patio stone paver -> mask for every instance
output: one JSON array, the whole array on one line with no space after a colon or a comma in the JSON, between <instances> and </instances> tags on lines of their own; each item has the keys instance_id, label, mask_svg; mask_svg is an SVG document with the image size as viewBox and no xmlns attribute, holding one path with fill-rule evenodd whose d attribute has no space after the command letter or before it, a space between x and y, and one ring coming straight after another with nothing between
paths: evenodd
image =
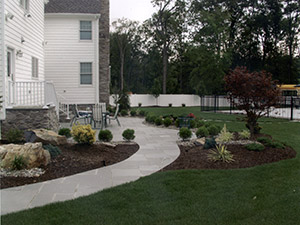
<instances>
[{"instance_id":1,"label":"patio stone paver","mask_svg":"<svg viewBox=\"0 0 300 225\"><path fill-rule=\"evenodd\" d=\"M120 118L121 126L120 128L114 120L108 128L114 135L114 141L122 141L122 131L128 128L135 130L135 140L140 146L138 152L126 160L116 164L109 166L66 177L40 183L13 188L4 189L0 191L1 205L1 215L44 205L55 202L70 200L83 196L89 195L107 188L133 181L156 172L174 161L179 156L180 152L176 142L177 138L177 130L149 127L143 124L143 119L137 118Z\"/></svg>"}]
</instances>

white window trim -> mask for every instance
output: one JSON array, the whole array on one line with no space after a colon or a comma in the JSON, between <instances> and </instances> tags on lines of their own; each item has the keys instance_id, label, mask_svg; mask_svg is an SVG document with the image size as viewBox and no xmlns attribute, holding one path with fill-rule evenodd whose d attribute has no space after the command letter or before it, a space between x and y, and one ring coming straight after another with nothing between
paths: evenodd
<instances>
[{"instance_id":1,"label":"white window trim","mask_svg":"<svg viewBox=\"0 0 300 225\"><path fill-rule=\"evenodd\" d=\"M83 62L79 62L79 86L82 87L93 87L94 80L93 77L93 71L94 73L93 69L93 65L94 63L90 61L89 62L85 62L85 61ZM81 64L83 63L90 63L91 65L91 84L81 84Z\"/></svg>"},{"instance_id":2,"label":"white window trim","mask_svg":"<svg viewBox=\"0 0 300 225\"><path fill-rule=\"evenodd\" d=\"M39 77L39 59L35 57L32 56L31 61L32 59L32 68L31 75L32 79L38 79ZM36 65L33 63L36 62ZM36 68L33 67L36 66Z\"/></svg>"},{"instance_id":3,"label":"white window trim","mask_svg":"<svg viewBox=\"0 0 300 225\"><path fill-rule=\"evenodd\" d=\"M20 0L20 7L26 11L28 12L30 9L30 0Z\"/></svg>"},{"instance_id":4,"label":"white window trim","mask_svg":"<svg viewBox=\"0 0 300 225\"><path fill-rule=\"evenodd\" d=\"M91 20L79 20L79 41L82 42L93 42L93 21ZM91 28L90 33L91 31L91 39L87 40L85 40L81 39L81 31L85 31L83 30L81 30L81 21L91 22Z\"/></svg>"}]
</instances>

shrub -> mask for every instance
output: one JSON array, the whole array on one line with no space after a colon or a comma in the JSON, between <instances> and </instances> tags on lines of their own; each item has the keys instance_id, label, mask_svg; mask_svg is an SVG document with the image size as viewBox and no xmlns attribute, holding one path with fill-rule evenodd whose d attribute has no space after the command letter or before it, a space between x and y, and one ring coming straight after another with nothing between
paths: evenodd
<instances>
[{"instance_id":1,"label":"shrub","mask_svg":"<svg viewBox=\"0 0 300 225\"><path fill-rule=\"evenodd\" d=\"M196 132L196 136L199 138L206 137L210 134L209 133L206 127L200 127Z\"/></svg>"},{"instance_id":2,"label":"shrub","mask_svg":"<svg viewBox=\"0 0 300 225\"><path fill-rule=\"evenodd\" d=\"M194 120L190 120L190 126L191 128L195 128L196 126L196 121Z\"/></svg>"},{"instance_id":3,"label":"shrub","mask_svg":"<svg viewBox=\"0 0 300 225\"><path fill-rule=\"evenodd\" d=\"M180 123L179 119L176 119L175 122L175 126L178 127L179 127Z\"/></svg>"},{"instance_id":4,"label":"shrub","mask_svg":"<svg viewBox=\"0 0 300 225\"><path fill-rule=\"evenodd\" d=\"M182 103L182 107L186 107L186 104L184 103Z\"/></svg>"},{"instance_id":5,"label":"shrub","mask_svg":"<svg viewBox=\"0 0 300 225\"><path fill-rule=\"evenodd\" d=\"M215 148L216 144L216 142L214 138L206 138L204 146L204 149L208 149Z\"/></svg>"},{"instance_id":6,"label":"shrub","mask_svg":"<svg viewBox=\"0 0 300 225\"><path fill-rule=\"evenodd\" d=\"M22 131L18 129L10 129L6 135L7 141L10 143L18 143L22 141L23 139L24 134L23 131Z\"/></svg>"},{"instance_id":7,"label":"shrub","mask_svg":"<svg viewBox=\"0 0 300 225\"><path fill-rule=\"evenodd\" d=\"M283 144L279 142L275 141L276 142L273 142L271 147L274 148L281 149L285 148L284 144Z\"/></svg>"},{"instance_id":8,"label":"shrub","mask_svg":"<svg viewBox=\"0 0 300 225\"><path fill-rule=\"evenodd\" d=\"M99 141L108 142L109 142L113 139L113 135L112 135L111 131L107 130L100 130L99 135L98 133L98 137Z\"/></svg>"},{"instance_id":9,"label":"shrub","mask_svg":"<svg viewBox=\"0 0 300 225\"><path fill-rule=\"evenodd\" d=\"M134 133L136 132L132 129L126 129L122 134L122 135L124 139L124 140L129 141L134 140L135 136Z\"/></svg>"},{"instance_id":10,"label":"shrub","mask_svg":"<svg viewBox=\"0 0 300 225\"><path fill-rule=\"evenodd\" d=\"M272 139L265 137L261 137L257 138L257 141L268 147L277 148L284 148L284 144L281 143L277 141L273 141Z\"/></svg>"},{"instance_id":11,"label":"shrub","mask_svg":"<svg viewBox=\"0 0 300 225\"><path fill-rule=\"evenodd\" d=\"M156 117L155 121L155 125L159 126L162 125L163 121L162 122L162 118L158 117Z\"/></svg>"},{"instance_id":12,"label":"shrub","mask_svg":"<svg viewBox=\"0 0 300 225\"><path fill-rule=\"evenodd\" d=\"M150 118L150 123L154 124L157 118L157 116L153 115L151 115Z\"/></svg>"},{"instance_id":13,"label":"shrub","mask_svg":"<svg viewBox=\"0 0 300 225\"><path fill-rule=\"evenodd\" d=\"M56 157L61 154L61 150L56 146L54 146L50 144L48 145L44 145L43 148L49 152L51 156L52 159Z\"/></svg>"},{"instance_id":14,"label":"shrub","mask_svg":"<svg viewBox=\"0 0 300 225\"><path fill-rule=\"evenodd\" d=\"M127 116L128 115L128 111L125 109L124 109L120 111L121 116Z\"/></svg>"},{"instance_id":15,"label":"shrub","mask_svg":"<svg viewBox=\"0 0 300 225\"><path fill-rule=\"evenodd\" d=\"M26 164L27 164L24 158L22 157L24 156L15 156L14 161L13 159L11 166L13 171L14 170L21 170L25 168L26 168Z\"/></svg>"},{"instance_id":16,"label":"shrub","mask_svg":"<svg viewBox=\"0 0 300 225\"><path fill-rule=\"evenodd\" d=\"M259 143L250 143L252 144L248 144L245 146L247 150L252 151L263 151L265 147L263 147L265 146Z\"/></svg>"},{"instance_id":17,"label":"shrub","mask_svg":"<svg viewBox=\"0 0 300 225\"><path fill-rule=\"evenodd\" d=\"M190 139L192 137L192 133L191 130L185 127L183 127L179 130L179 134L180 138L182 138L183 141Z\"/></svg>"},{"instance_id":18,"label":"shrub","mask_svg":"<svg viewBox=\"0 0 300 225\"><path fill-rule=\"evenodd\" d=\"M227 149L225 145L220 145L216 146L216 149L210 150L210 151L208 155L208 159L214 161L214 162L218 161L227 162L225 163L230 163L234 161L232 153L229 151Z\"/></svg>"},{"instance_id":19,"label":"shrub","mask_svg":"<svg viewBox=\"0 0 300 225\"><path fill-rule=\"evenodd\" d=\"M196 118L194 114L193 113L189 113L187 117L192 118L196 119L194 118Z\"/></svg>"},{"instance_id":20,"label":"shrub","mask_svg":"<svg viewBox=\"0 0 300 225\"><path fill-rule=\"evenodd\" d=\"M71 136L71 130L68 128L61 128L58 133L60 135L62 135L68 138L72 137Z\"/></svg>"},{"instance_id":21,"label":"shrub","mask_svg":"<svg viewBox=\"0 0 300 225\"><path fill-rule=\"evenodd\" d=\"M168 117L164 119L163 122L163 123L165 127L169 127L172 123L172 120Z\"/></svg>"},{"instance_id":22,"label":"shrub","mask_svg":"<svg viewBox=\"0 0 300 225\"><path fill-rule=\"evenodd\" d=\"M143 118L146 114L146 111L143 110L139 110L139 114L138 112L139 116L143 116Z\"/></svg>"},{"instance_id":23,"label":"shrub","mask_svg":"<svg viewBox=\"0 0 300 225\"><path fill-rule=\"evenodd\" d=\"M248 130L244 130L240 132L239 131L239 136L243 139L249 139L251 135L249 131Z\"/></svg>"},{"instance_id":24,"label":"shrub","mask_svg":"<svg viewBox=\"0 0 300 225\"><path fill-rule=\"evenodd\" d=\"M168 107L172 107L172 103L167 104L170 106Z\"/></svg>"},{"instance_id":25,"label":"shrub","mask_svg":"<svg viewBox=\"0 0 300 225\"><path fill-rule=\"evenodd\" d=\"M130 115L134 117L135 116L137 115L137 111L135 110L131 110L130 113Z\"/></svg>"},{"instance_id":26,"label":"shrub","mask_svg":"<svg viewBox=\"0 0 300 225\"><path fill-rule=\"evenodd\" d=\"M138 105L138 107L141 107L142 105L143 104L139 102Z\"/></svg>"},{"instance_id":27,"label":"shrub","mask_svg":"<svg viewBox=\"0 0 300 225\"><path fill-rule=\"evenodd\" d=\"M119 93L119 97L117 102L119 105L120 103L119 108L122 112L122 110L127 110L127 112L130 108L130 102L128 93L125 92L127 91L121 91L123 92Z\"/></svg>"},{"instance_id":28,"label":"shrub","mask_svg":"<svg viewBox=\"0 0 300 225\"><path fill-rule=\"evenodd\" d=\"M97 131L92 130L92 129L91 125L83 125L77 124L73 126L72 129L71 133L75 141L80 144L93 144L96 140L95 136L96 132Z\"/></svg>"},{"instance_id":29,"label":"shrub","mask_svg":"<svg viewBox=\"0 0 300 225\"><path fill-rule=\"evenodd\" d=\"M206 123L202 120L197 120L196 123L196 127L199 128L204 126L205 124Z\"/></svg>"},{"instance_id":30,"label":"shrub","mask_svg":"<svg viewBox=\"0 0 300 225\"><path fill-rule=\"evenodd\" d=\"M217 138L217 142L224 143L231 141L233 138L233 134L227 131L226 124L224 124L224 126L220 133L219 134Z\"/></svg>"},{"instance_id":31,"label":"shrub","mask_svg":"<svg viewBox=\"0 0 300 225\"><path fill-rule=\"evenodd\" d=\"M214 125L209 125L207 129L208 129L209 135L215 136L219 134L220 130L220 128Z\"/></svg>"}]
</instances>

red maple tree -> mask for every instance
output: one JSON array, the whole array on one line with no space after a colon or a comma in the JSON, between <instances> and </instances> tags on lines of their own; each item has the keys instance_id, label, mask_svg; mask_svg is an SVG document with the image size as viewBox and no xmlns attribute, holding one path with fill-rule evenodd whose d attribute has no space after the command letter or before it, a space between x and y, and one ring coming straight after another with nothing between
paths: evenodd
<instances>
[{"instance_id":1,"label":"red maple tree","mask_svg":"<svg viewBox=\"0 0 300 225\"><path fill-rule=\"evenodd\" d=\"M225 76L225 87L228 92L228 96L230 101L237 109L246 111L246 125L252 135L259 132L260 128L257 121L261 117L267 114L270 108L277 105L280 99L280 92L276 85L277 81L272 80L272 75L266 71L256 72L249 72L246 67L238 67Z\"/></svg>"}]
</instances>

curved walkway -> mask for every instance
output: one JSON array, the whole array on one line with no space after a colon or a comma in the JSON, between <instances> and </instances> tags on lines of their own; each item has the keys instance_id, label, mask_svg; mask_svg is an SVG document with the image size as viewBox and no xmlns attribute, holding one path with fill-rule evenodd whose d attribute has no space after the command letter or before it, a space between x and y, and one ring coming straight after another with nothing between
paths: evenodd
<instances>
[{"instance_id":1,"label":"curved walkway","mask_svg":"<svg viewBox=\"0 0 300 225\"><path fill-rule=\"evenodd\" d=\"M11 188L1 190L1 215L18 211L45 205L51 203L69 200L84 196L112 187L139 179L141 177L149 175L158 171L175 160L179 156L180 152L176 143L178 131L170 129L165 129L146 126L142 124L143 120L136 118L121 118L120 122L122 126L118 127L114 121L109 128L113 133L114 137L114 141L122 140L121 134L125 129L130 128L135 130L136 142L141 146L138 152L124 161L113 165L82 173L71 176L34 184Z\"/></svg>"}]
</instances>

